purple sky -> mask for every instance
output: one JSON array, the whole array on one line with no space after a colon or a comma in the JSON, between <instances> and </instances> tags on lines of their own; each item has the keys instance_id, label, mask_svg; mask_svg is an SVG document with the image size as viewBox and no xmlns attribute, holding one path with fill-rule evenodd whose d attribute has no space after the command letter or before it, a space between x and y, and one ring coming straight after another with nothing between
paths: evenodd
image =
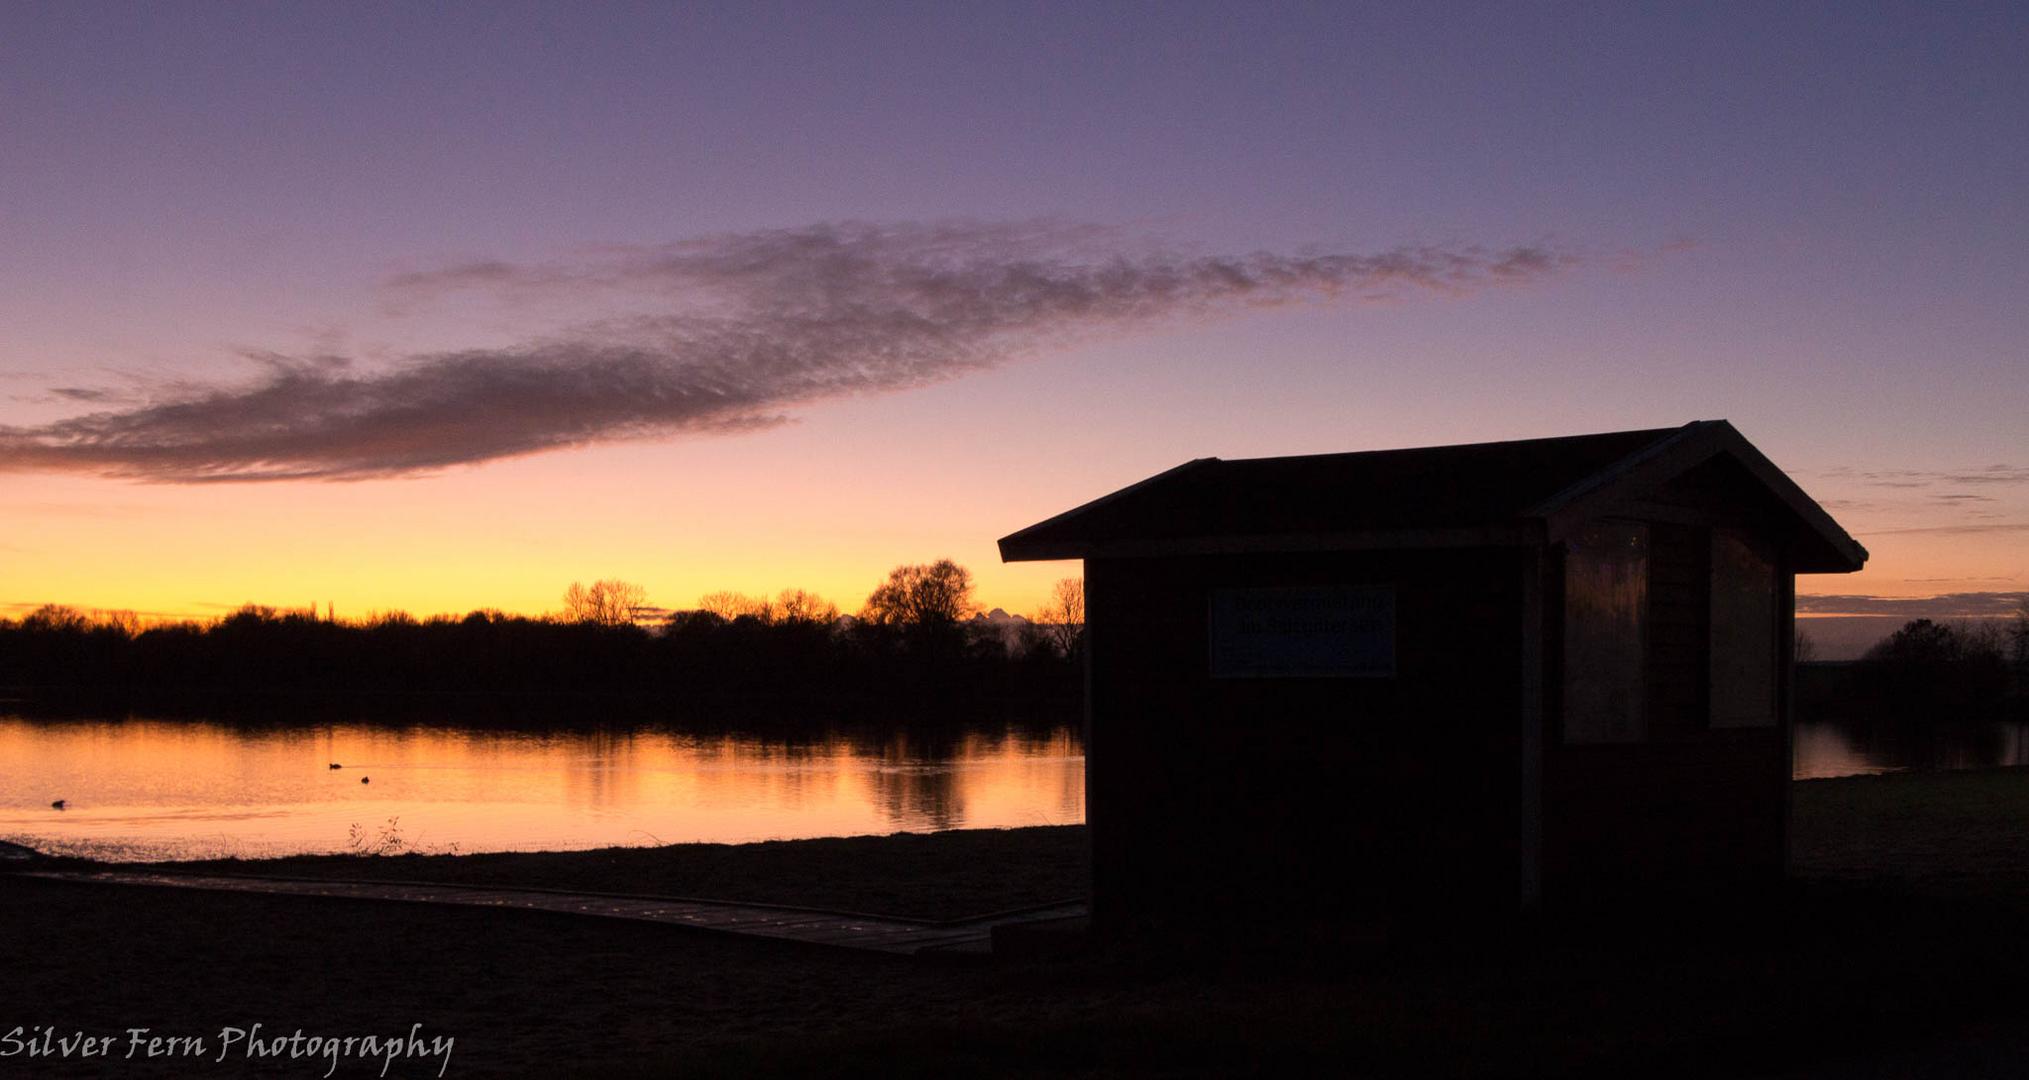
<instances>
[{"instance_id":1,"label":"purple sky","mask_svg":"<svg viewBox=\"0 0 2029 1080\"><path fill-rule=\"evenodd\" d=\"M951 554L980 572L983 600L1026 609L1066 567L997 567L992 538L1181 460L1559 434L1729 417L1875 551L1863 575L1803 582L1811 593L1901 597L2029 591L2029 10L2020 5L740 5L711 10L642 5L12 5L0 10L0 414L1 604L50 601L182 611L250 600L452 611L484 604L539 611L573 578L628 577L672 607L712 588L818 587L851 608L893 563ZM381 479L189 485L193 468L233 475L374 475ZM1517 250L1548 260L1511 275L1497 270Z\"/></svg>"}]
</instances>

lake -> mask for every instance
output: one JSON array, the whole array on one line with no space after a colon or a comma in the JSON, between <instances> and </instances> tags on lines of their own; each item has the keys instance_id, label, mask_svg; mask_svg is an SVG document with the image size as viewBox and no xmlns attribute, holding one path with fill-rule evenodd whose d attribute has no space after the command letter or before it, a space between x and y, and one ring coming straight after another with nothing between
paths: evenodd
<instances>
[{"instance_id":1,"label":"lake","mask_svg":"<svg viewBox=\"0 0 2029 1080\"><path fill-rule=\"evenodd\" d=\"M1922 771L2029 766L2029 724L2002 722L1923 726L1818 721L1795 724L1793 774L1798 780L1913 770Z\"/></svg>"},{"instance_id":2,"label":"lake","mask_svg":"<svg viewBox=\"0 0 2029 1080\"><path fill-rule=\"evenodd\" d=\"M0 714L0 836L41 850L119 860L243 857L384 847L430 852L568 849L700 841L716 842L1079 823L1084 820L1084 758L1075 730L998 727L947 734L830 735L806 740L655 730L541 732L340 724L278 729L178 720L35 720Z\"/></svg>"},{"instance_id":3,"label":"lake","mask_svg":"<svg viewBox=\"0 0 2029 1080\"><path fill-rule=\"evenodd\" d=\"M169 719L47 720L0 714L0 837L49 851L120 860L173 859L381 849L431 852L570 849L702 841L721 842L1082 823L1086 759L1073 726L978 725L972 730L785 738L736 733L698 734L648 727L601 731L540 731L339 723L281 728ZM2029 736L2022 725L1977 725L1925 737L1852 725L1799 723L1793 773L1800 779L1902 770L2029 765Z\"/></svg>"}]
</instances>

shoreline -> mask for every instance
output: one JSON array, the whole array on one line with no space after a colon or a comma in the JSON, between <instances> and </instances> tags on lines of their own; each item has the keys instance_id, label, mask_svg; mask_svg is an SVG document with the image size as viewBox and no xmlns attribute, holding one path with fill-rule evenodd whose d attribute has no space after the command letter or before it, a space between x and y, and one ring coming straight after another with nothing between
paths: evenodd
<instances>
[{"instance_id":1,"label":"shoreline","mask_svg":"<svg viewBox=\"0 0 2029 1080\"><path fill-rule=\"evenodd\" d=\"M142 862L115 862L47 855L34 861L37 868L386 882L549 889L567 892L754 903L937 921L946 921L1084 899L1090 872L1085 825L1062 825L750 842L737 844L697 843L559 851L365 855L344 854Z\"/></svg>"}]
</instances>

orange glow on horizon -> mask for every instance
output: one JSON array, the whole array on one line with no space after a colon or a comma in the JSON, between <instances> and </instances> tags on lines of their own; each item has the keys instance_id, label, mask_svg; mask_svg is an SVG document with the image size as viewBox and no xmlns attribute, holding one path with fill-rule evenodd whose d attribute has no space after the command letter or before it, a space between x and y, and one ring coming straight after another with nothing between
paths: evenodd
<instances>
[{"instance_id":1,"label":"orange glow on horizon","mask_svg":"<svg viewBox=\"0 0 2029 1080\"><path fill-rule=\"evenodd\" d=\"M665 448L625 448L546 457L420 479L366 483L187 486L133 485L74 477L12 476L1 508L14 522L0 577L0 616L17 616L42 603L135 612L148 620L217 618L249 603L286 610L333 606L342 620L401 610L419 618L487 609L532 616L556 611L568 584L612 577L644 585L653 606L684 610L708 593L730 591L771 598L790 587L816 593L851 614L897 565L951 557L974 573L976 602L1023 615L1036 610L1057 578L1078 575L1078 564L1001 564L993 540L1024 523L1019 513L975 511L965 522L944 520L941 511L906 505L870 508L893 524L868 526L848 496L825 497L822 487L776 506L744 476L707 473L687 485L685 504L719 507L710 518L642 501L626 474L648 470L589 468L585 460L671 452ZM578 502L567 511L526 498L530 491L569 491Z\"/></svg>"},{"instance_id":2,"label":"orange glow on horizon","mask_svg":"<svg viewBox=\"0 0 2029 1080\"><path fill-rule=\"evenodd\" d=\"M1200 435L1118 444L1104 431L1059 441L951 443L952 429L934 406L968 388L948 385L901 397L845 402L791 425L756 435L607 446L537 456L418 478L347 483L152 485L64 475L13 474L0 489L0 509L13 527L0 541L0 615L17 616L42 603L138 612L145 618L215 618L250 602L286 610L333 605L341 620L400 610L421 618L490 609L526 616L554 612L570 582L615 578L644 585L650 604L680 610L719 590L771 597L790 587L816 593L850 614L895 566L949 557L972 571L981 608L1033 615L1058 579L1080 574L1078 562L1003 564L996 538L1211 449L1231 454L1324 450L1369 443L1431 444L1445 438L1367 435L1258 446ZM1954 593L2023 590L2023 532L1922 530L1937 518L1919 506L1895 507L1843 480L1814 478L1810 484L1873 555L1857 575L1802 575L1799 594L1925 598ZM1048 381L1038 367L992 374L984 382ZM1875 500L1872 508L1841 507L1856 492ZM1995 513L2014 521L2013 507L1997 503Z\"/></svg>"}]
</instances>

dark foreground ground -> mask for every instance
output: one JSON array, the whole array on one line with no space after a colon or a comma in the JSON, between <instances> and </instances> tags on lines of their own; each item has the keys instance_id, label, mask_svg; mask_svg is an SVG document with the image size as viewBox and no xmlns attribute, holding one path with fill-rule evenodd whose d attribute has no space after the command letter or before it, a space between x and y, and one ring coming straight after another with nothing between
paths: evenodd
<instances>
[{"instance_id":1,"label":"dark foreground ground","mask_svg":"<svg viewBox=\"0 0 2029 1080\"><path fill-rule=\"evenodd\" d=\"M1393 1076L1920 1075L2017 1075L2029 961L2029 770L1808 782L1797 788L1798 887L1749 934L1740 917L1636 919L1605 943L1596 925L1539 927L1524 943L1498 949L1423 947L1344 960L1037 960L966 966L697 934L662 926L542 914L0 880L0 1037L15 1025L119 1036L122 1050L84 1065L0 1055L0 1076L325 1076L329 1060L123 1061L126 1028L216 1038L223 1026L337 1035L405 1032L413 1022L457 1039L445 1076L820 1074L945 1075L1339 1074ZM726 847L698 846L560 855L294 860L261 871L525 884L783 901L940 918L1061 898L1083 878L1080 829L1041 829ZM396 1065L389 1076L436 1076L438 1058ZM335 1076L379 1076L380 1063L346 1059Z\"/></svg>"},{"instance_id":2,"label":"dark foreground ground","mask_svg":"<svg viewBox=\"0 0 2029 1080\"><path fill-rule=\"evenodd\" d=\"M938 920L962 918L1084 897L1090 868L1081 825L738 844L686 844L566 853L513 853L382 857L314 856L249 861L232 859L158 865L184 871L509 886L771 903Z\"/></svg>"}]
</instances>

